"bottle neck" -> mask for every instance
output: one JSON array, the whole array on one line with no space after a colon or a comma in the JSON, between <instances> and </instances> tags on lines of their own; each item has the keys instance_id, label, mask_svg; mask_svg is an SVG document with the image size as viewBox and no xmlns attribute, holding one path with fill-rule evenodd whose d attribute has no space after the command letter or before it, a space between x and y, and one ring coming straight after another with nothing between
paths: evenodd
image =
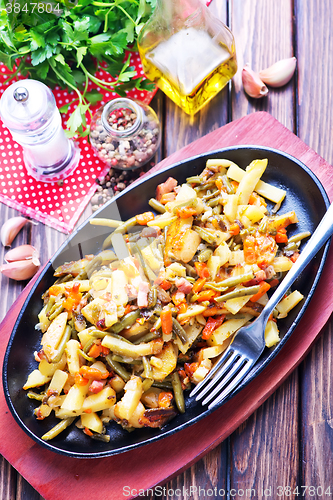
<instances>
[{"instance_id":1,"label":"bottle neck","mask_svg":"<svg viewBox=\"0 0 333 500\"><path fill-rule=\"evenodd\" d=\"M126 98L119 98L111 101L104 107L101 118L102 125L109 134L116 139L129 139L140 131L143 125L144 114L142 108L136 102Z\"/></svg>"}]
</instances>

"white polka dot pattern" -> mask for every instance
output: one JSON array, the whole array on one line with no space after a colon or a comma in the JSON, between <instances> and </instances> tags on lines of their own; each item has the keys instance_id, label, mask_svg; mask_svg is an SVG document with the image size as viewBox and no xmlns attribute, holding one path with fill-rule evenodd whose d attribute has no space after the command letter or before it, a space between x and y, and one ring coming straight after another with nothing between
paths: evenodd
<instances>
[{"instance_id":1,"label":"white polka dot pattern","mask_svg":"<svg viewBox=\"0 0 333 500\"><path fill-rule=\"evenodd\" d=\"M63 181L62 186L55 183L42 183L28 175L24 164L21 146L14 142L9 131L5 128L0 119L0 201L18 210L24 214L65 233L71 232L83 211L97 187L95 180L105 175L108 169L95 155L87 140L83 138L77 139L81 152L80 162L74 173ZM69 93L65 90L55 87L54 94L58 108L72 101L75 93ZM126 92L127 96L149 104L157 89L151 92L134 90ZM19 73L9 84L2 84L10 74L6 67L0 62L0 97L6 88L12 83L20 79ZM118 96L115 92L103 90L91 84L89 89L96 88L104 95L104 100L93 108L93 113L101 105L109 100ZM131 66L135 67L138 77L143 75L140 59L136 53L131 53ZM114 81L107 72L100 71L97 76L107 82ZM67 115L63 115L63 124L67 122L70 114L75 109L73 103L69 107ZM125 59L129 56L125 54ZM89 119L87 114L87 123Z\"/></svg>"}]
</instances>

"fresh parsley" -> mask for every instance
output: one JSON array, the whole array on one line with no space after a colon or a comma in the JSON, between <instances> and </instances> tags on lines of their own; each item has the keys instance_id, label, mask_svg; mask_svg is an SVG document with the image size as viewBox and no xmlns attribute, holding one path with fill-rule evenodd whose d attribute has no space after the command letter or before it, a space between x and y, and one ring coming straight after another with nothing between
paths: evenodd
<instances>
[{"instance_id":1,"label":"fresh parsley","mask_svg":"<svg viewBox=\"0 0 333 500\"><path fill-rule=\"evenodd\" d=\"M56 85L75 92L76 96L73 102L76 106L67 123L67 133L71 138L76 134L83 136L89 133L86 120L87 113L92 114L90 107L103 99L102 94L96 90L87 91L90 80L102 89L115 91L123 97L126 91L134 88L152 90L155 86L141 78L135 78L135 68L130 66L130 58L125 59L125 51L135 51L138 33L151 14L155 7L156 0L44 0L36 4L22 0L0 0L0 61L4 63L10 71L16 71L7 78L11 79L19 72L24 76L39 80L52 88ZM96 75L99 70L107 71L116 81L110 82L102 81ZM65 113L68 105L59 110ZM39 8L31 8L37 4Z\"/></svg>"}]
</instances>

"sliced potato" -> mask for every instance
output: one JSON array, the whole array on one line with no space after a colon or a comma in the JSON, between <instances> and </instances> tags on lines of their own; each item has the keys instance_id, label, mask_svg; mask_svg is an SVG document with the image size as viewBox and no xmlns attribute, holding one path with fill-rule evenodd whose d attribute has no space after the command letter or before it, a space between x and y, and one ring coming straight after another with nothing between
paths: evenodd
<instances>
[{"instance_id":1,"label":"sliced potato","mask_svg":"<svg viewBox=\"0 0 333 500\"><path fill-rule=\"evenodd\" d=\"M83 426L84 427L89 429L99 434L101 434L103 430L103 423L99 416L96 413L92 412L93 413L83 413L81 416L81 422Z\"/></svg>"},{"instance_id":2,"label":"sliced potato","mask_svg":"<svg viewBox=\"0 0 333 500\"><path fill-rule=\"evenodd\" d=\"M29 389L34 387L38 387L43 385L50 381L51 377L43 375L37 368L30 373L26 382L23 387L24 390Z\"/></svg>"},{"instance_id":3,"label":"sliced potato","mask_svg":"<svg viewBox=\"0 0 333 500\"><path fill-rule=\"evenodd\" d=\"M116 403L116 394L113 388L107 386L99 392L86 397L82 405L83 412L88 410L93 412L97 412L111 407Z\"/></svg>"},{"instance_id":4,"label":"sliced potato","mask_svg":"<svg viewBox=\"0 0 333 500\"><path fill-rule=\"evenodd\" d=\"M114 410L115 416L123 420L129 420L137 407L142 395L142 381L140 377L133 375L129 381L126 384L124 389L125 393L121 400L116 404Z\"/></svg>"},{"instance_id":5,"label":"sliced potato","mask_svg":"<svg viewBox=\"0 0 333 500\"><path fill-rule=\"evenodd\" d=\"M228 338L240 328L248 322L253 316L249 314L243 314L242 318L232 319L226 321L219 327L215 330L211 336L207 341L207 344L210 346L222 345L224 341Z\"/></svg>"},{"instance_id":6,"label":"sliced potato","mask_svg":"<svg viewBox=\"0 0 333 500\"><path fill-rule=\"evenodd\" d=\"M155 366L152 367L152 372L154 380L159 381L163 381L176 367L178 355L178 348L171 342L167 342L164 346L160 354L156 355L157 358L161 359L163 364L159 368Z\"/></svg>"},{"instance_id":7,"label":"sliced potato","mask_svg":"<svg viewBox=\"0 0 333 500\"><path fill-rule=\"evenodd\" d=\"M51 360L53 355L54 355L56 350L63 335L66 327L68 316L68 312L62 312L52 321L47 330L44 334L41 341L42 346L44 352L49 360Z\"/></svg>"}]
</instances>

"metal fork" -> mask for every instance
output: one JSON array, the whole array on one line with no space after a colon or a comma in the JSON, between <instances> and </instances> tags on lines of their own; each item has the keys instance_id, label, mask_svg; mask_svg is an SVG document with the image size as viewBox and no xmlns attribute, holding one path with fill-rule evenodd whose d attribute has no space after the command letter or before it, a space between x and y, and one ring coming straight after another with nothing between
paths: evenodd
<instances>
[{"instance_id":1,"label":"metal fork","mask_svg":"<svg viewBox=\"0 0 333 500\"><path fill-rule=\"evenodd\" d=\"M298 258L281 283L271 297L258 318L250 324L239 329L229 347L202 382L197 385L190 394L190 398L196 395L196 400L200 400L206 395L202 405L212 401L207 408L212 409L224 400L240 383L247 374L263 352L265 345L264 333L266 324L273 310L300 273L301 273L327 240L333 233L333 204L331 204L315 231Z\"/></svg>"}]
</instances>

